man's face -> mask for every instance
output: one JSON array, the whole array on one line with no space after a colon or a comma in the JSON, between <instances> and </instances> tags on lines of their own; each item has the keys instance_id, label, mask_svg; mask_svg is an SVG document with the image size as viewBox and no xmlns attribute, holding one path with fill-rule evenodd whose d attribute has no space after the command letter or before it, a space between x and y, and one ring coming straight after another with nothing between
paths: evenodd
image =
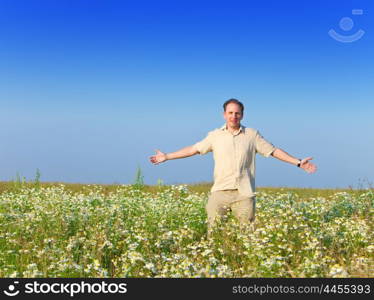
<instances>
[{"instance_id":1,"label":"man's face","mask_svg":"<svg viewBox=\"0 0 374 300\"><path fill-rule=\"evenodd\" d=\"M234 128L238 128L240 125L240 121L242 120L243 116L241 109L239 105L234 103L229 103L226 107L226 111L224 111L223 115L228 127Z\"/></svg>"}]
</instances>

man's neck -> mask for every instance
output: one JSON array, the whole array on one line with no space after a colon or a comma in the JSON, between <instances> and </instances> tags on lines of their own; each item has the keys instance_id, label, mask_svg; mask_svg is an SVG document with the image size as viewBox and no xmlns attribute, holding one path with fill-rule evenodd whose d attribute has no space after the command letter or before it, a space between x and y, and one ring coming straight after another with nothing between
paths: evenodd
<instances>
[{"instance_id":1,"label":"man's neck","mask_svg":"<svg viewBox=\"0 0 374 300\"><path fill-rule=\"evenodd\" d=\"M226 128L229 132L233 134L238 132L240 130L241 126L241 125L240 123L238 127L229 127L226 123Z\"/></svg>"}]
</instances>

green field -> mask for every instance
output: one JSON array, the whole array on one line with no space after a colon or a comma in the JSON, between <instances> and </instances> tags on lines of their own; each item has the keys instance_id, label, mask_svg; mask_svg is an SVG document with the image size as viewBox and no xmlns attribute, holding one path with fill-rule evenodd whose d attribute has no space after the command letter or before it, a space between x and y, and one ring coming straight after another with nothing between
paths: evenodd
<instances>
[{"instance_id":1,"label":"green field","mask_svg":"<svg viewBox=\"0 0 374 300\"><path fill-rule=\"evenodd\" d=\"M0 182L0 277L373 277L374 255L373 223L374 189L350 190L295 189L291 188L258 188L255 228L240 228L234 218L230 217L217 228L209 240L206 236L207 229L205 207L210 184L164 186L108 185L91 185L48 183Z\"/></svg>"}]
</instances>

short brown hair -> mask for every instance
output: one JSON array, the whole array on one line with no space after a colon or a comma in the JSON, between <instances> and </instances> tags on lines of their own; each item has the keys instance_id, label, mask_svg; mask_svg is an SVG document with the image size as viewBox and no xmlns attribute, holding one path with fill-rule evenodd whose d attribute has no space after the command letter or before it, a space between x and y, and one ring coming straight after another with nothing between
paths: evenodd
<instances>
[{"instance_id":1,"label":"short brown hair","mask_svg":"<svg viewBox=\"0 0 374 300\"><path fill-rule=\"evenodd\" d=\"M233 103L234 103L240 106L242 114L244 111L244 105L238 100L234 98L232 98L228 100L223 104L224 111L226 111L226 108L228 104Z\"/></svg>"}]
</instances>

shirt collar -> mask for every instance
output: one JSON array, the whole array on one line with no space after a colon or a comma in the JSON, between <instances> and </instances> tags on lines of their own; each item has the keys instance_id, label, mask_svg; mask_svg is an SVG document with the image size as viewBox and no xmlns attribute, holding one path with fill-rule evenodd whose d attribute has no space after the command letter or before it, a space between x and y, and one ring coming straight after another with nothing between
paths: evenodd
<instances>
[{"instance_id":1,"label":"shirt collar","mask_svg":"<svg viewBox=\"0 0 374 300\"><path fill-rule=\"evenodd\" d=\"M245 126L241 125L238 131L233 135L237 135L241 133L242 131L244 134L245 130ZM224 131L228 131L226 126L226 122L220 129Z\"/></svg>"}]
</instances>

